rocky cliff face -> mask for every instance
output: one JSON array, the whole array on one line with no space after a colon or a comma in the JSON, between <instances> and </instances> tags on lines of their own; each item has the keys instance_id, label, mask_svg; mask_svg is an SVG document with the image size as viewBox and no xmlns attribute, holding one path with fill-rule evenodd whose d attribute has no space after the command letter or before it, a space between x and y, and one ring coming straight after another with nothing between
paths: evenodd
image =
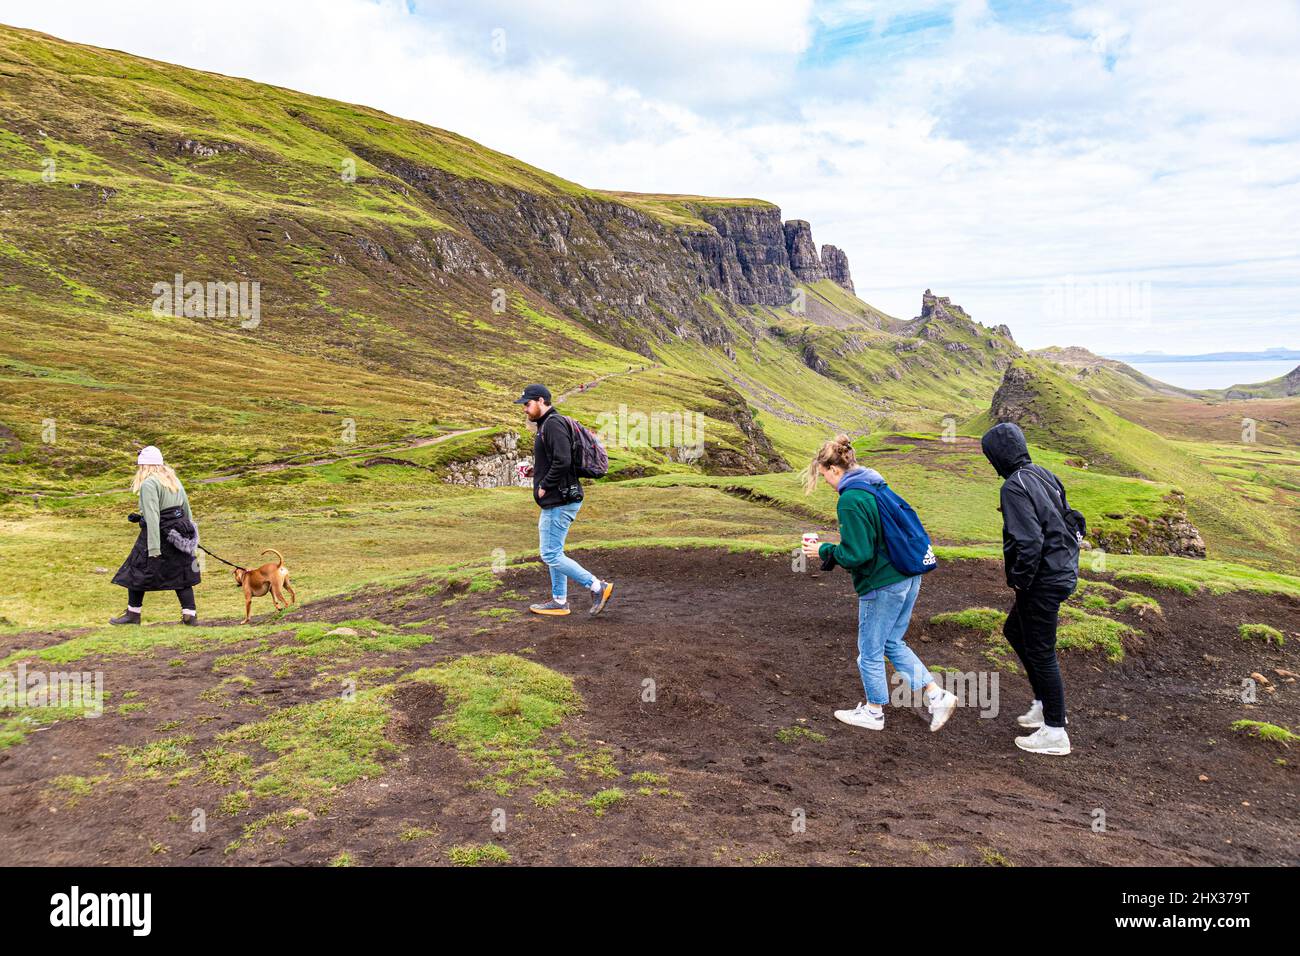
<instances>
[{"instance_id":1,"label":"rocky cliff face","mask_svg":"<svg viewBox=\"0 0 1300 956\"><path fill-rule=\"evenodd\" d=\"M837 247L827 244L822 246L820 256L812 237L810 224L803 220L791 220L784 223L785 246L790 269L800 282L810 283L829 278L850 292L854 291L847 255Z\"/></svg>"},{"instance_id":2,"label":"rocky cliff face","mask_svg":"<svg viewBox=\"0 0 1300 956\"><path fill-rule=\"evenodd\" d=\"M625 204L586 196L545 195L478 179L463 178L405 159L357 149L364 158L429 195L447 214L457 255L435 263L444 272L451 261L463 272L477 273L508 286L512 277L535 289L564 310L602 327L619 343L648 355L642 334L672 335L720 344L727 337L702 304L698 294L714 287L733 301L744 301L730 270L743 272L735 250L719 243L711 252L720 262L711 267L703 251L647 215Z\"/></svg>"},{"instance_id":3,"label":"rocky cliff face","mask_svg":"<svg viewBox=\"0 0 1300 956\"><path fill-rule=\"evenodd\" d=\"M459 176L356 144L356 154L435 199L453 227L433 265L437 268L525 282L564 309L604 327L619 342L647 354L645 343L628 339L628 319L637 329L724 345L730 338L700 301L701 292L714 292L736 305L786 306L792 301L794 283L818 281L832 274L817 253L807 222L782 223L778 207L759 203L698 203L693 210L708 228L671 227L625 203L586 195L549 195ZM851 290L846 255L829 246L836 281Z\"/></svg>"},{"instance_id":4,"label":"rocky cliff face","mask_svg":"<svg viewBox=\"0 0 1300 956\"><path fill-rule=\"evenodd\" d=\"M706 272L711 287L739 305L787 306L792 300L795 277L790 266L779 209L772 207L740 206L724 207L709 206L699 209L701 216L713 229L712 233L690 233L687 242L691 249L709 250ZM721 278L719 282L710 281L716 276Z\"/></svg>"},{"instance_id":5,"label":"rocky cliff face","mask_svg":"<svg viewBox=\"0 0 1300 956\"><path fill-rule=\"evenodd\" d=\"M851 293L855 291L850 273L847 255L837 247L829 244L824 244L821 253L822 265L827 277Z\"/></svg>"},{"instance_id":6,"label":"rocky cliff face","mask_svg":"<svg viewBox=\"0 0 1300 956\"><path fill-rule=\"evenodd\" d=\"M784 225L784 242L791 270L800 282L811 283L827 278L827 274L812 237L810 224L803 220L789 220Z\"/></svg>"}]
</instances>

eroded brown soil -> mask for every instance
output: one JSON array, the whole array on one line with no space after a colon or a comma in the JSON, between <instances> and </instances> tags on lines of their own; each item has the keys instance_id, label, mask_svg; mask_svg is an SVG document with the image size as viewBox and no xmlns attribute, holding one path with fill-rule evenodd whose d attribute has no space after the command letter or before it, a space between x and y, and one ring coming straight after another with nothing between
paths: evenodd
<instances>
[{"instance_id":1,"label":"eroded brown soil","mask_svg":"<svg viewBox=\"0 0 1300 956\"><path fill-rule=\"evenodd\" d=\"M586 707L561 728L588 748L608 748L622 778L572 776L556 784L587 795L614 785L630 796L601 817L578 802L544 809L533 804L534 786L503 796L472 786L484 772L428 733L443 712L442 693L428 684L410 684L396 693L386 735L398 748L384 759L384 773L340 788L323 811L289 829L270 827L226 853L248 822L294 805L271 797L232 817L216 809L230 789L195 778L131 780L108 752L180 733L194 735L193 753L213 744L217 734L278 708L331 695L311 660L258 657L214 673L214 658L255 647L255 642L182 657L164 649L150 656L77 662L78 670L102 669L118 691L138 690L146 711L59 723L0 753L0 856L18 864L322 864L346 851L357 864L445 864L452 845L497 842L516 863L627 864L769 863L802 864L1295 864L1300 816L1293 751L1230 731L1240 717L1300 726L1300 683L1284 684L1274 669L1300 671L1294 639L1281 649L1240 640L1237 624L1258 621L1293 631L1300 601L1241 593L1217 597L1139 588L1162 602L1163 616L1122 617L1144 631L1117 665L1098 652L1063 653L1074 753L1065 759L1030 756L1014 747L1015 719L1030 697L1024 677L1002 671L997 717L962 708L937 735L907 709L892 709L880 734L839 725L830 714L863 696L853 661L856 605L846 575L793 574L787 560L707 551L660 549L596 553L582 559L618 584L615 599L599 619L580 613L561 619L520 618L501 623L477 611L525 603L501 596L505 588L541 598L545 579L539 570L507 574L501 591L466 594L449 606L414 587L311 604L304 617L336 621L368 617L399 624L443 618L447 627L424 626L434 642L404 653L366 655L333 670L392 665L407 671L476 651L519 653L572 677ZM1009 603L998 565L989 562L946 562L923 583L909 640L927 664L988 672L983 638L971 630L926 623L937 612ZM48 782L60 774L109 777L75 803ZM1252 706L1240 702L1240 682L1254 671L1268 675L1277 689ZM639 795L629 776L638 770L664 774L670 794ZM205 700L199 697L234 672L255 682ZM783 744L776 733L796 725L826 736ZM207 833L190 831L192 809L207 810ZM12 648L51 642L37 636L6 640ZM496 809L505 810L505 832L491 829ZM1093 831L1098 809L1105 812L1105 833ZM402 840L412 826L434 833Z\"/></svg>"}]
</instances>

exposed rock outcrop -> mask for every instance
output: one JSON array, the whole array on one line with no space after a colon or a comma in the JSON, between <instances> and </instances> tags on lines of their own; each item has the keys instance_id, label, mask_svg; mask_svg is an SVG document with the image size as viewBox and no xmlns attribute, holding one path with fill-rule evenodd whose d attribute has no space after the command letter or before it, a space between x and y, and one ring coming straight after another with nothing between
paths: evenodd
<instances>
[{"instance_id":1,"label":"exposed rock outcrop","mask_svg":"<svg viewBox=\"0 0 1300 956\"><path fill-rule=\"evenodd\" d=\"M969 316L961 306L953 304L948 296L935 296L930 289L926 289L922 298L922 311L917 321L927 321L933 319L939 319L954 320L959 318L968 321L972 321Z\"/></svg>"},{"instance_id":2,"label":"exposed rock outcrop","mask_svg":"<svg viewBox=\"0 0 1300 956\"><path fill-rule=\"evenodd\" d=\"M728 388L723 392L712 395L723 403L709 412L710 416L729 422L736 427L745 438L746 446L739 451L723 447L706 440L703 458L698 463L707 474L752 474L790 471L791 467L774 447L768 437L753 419L745 399L735 390Z\"/></svg>"},{"instance_id":3,"label":"exposed rock outcrop","mask_svg":"<svg viewBox=\"0 0 1300 956\"><path fill-rule=\"evenodd\" d=\"M822 265L827 277L851 293L855 291L854 286L850 273L848 258L844 252L834 245L824 244L821 251L821 257Z\"/></svg>"},{"instance_id":4,"label":"exposed rock outcrop","mask_svg":"<svg viewBox=\"0 0 1300 956\"><path fill-rule=\"evenodd\" d=\"M854 291L847 255L837 247L827 244L822 246L820 256L812 237L810 224L803 220L790 220L783 223L785 246L790 268L796 278L802 283L810 283L829 278L850 292Z\"/></svg>"},{"instance_id":5,"label":"exposed rock outcrop","mask_svg":"<svg viewBox=\"0 0 1300 956\"><path fill-rule=\"evenodd\" d=\"M1169 511L1157 517L1131 516L1126 530L1102 532L1095 535L1094 540L1096 546L1110 553L1160 555L1169 555L1193 558L1206 558L1206 546L1200 532L1187 517L1185 499L1181 492L1175 491L1165 497L1164 501L1171 506Z\"/></svg>"},{"instance_id":6,"label":"exposed rock outcrop","mask_svg":"<svg viewBox=\"0 0 1300 956\"><path fill-rule=\"evenodd\" d=\"M827 274L812 238L810 224L803 220L790 220L784 223L784 242L791 270L800 282L811 283L827 278Z\"/></svg>"},{"instance_id":7,"label":"exposed rock outcrop","mask_svg":"<svg viewBox=\"0 0 1300 956\"><path fill-rule=\"evenodd\" d=\"M830 371L830 367L827 361L819 355L812 343L809 342L804 345L801 355L801 359L804 365L821 375L828 375Z\"/></svg>"},{"instance_id":8,"label":"exposed rock outcrop","mask_svg":"<svg viewBox=\"0 0 1300 956\"><path fill-rule=\"evenodd\" d=\"M521 462L531 461L531 455L521 456L519 447L520 437L517 432L509 431L492 437L493 454L449 463L443 479L447 483L485 488L531 485L531 479L519 477L517 465Z\"/></svg>"},{"instance_id":9,"label":"exposed rock outcrop","mask_svg":"<svg viewBox=\"0 0 1300 956\"><path fill-rule=\"evenodd\" d=\"M1002 382L994 394L990 408L991 415L996 422L1014 422L1022 427L1041 425L1043 420L1033 405L1038 394L1032 372L1022 366L1012 365L1006 369Z\"/></svg>"}]
</instances>

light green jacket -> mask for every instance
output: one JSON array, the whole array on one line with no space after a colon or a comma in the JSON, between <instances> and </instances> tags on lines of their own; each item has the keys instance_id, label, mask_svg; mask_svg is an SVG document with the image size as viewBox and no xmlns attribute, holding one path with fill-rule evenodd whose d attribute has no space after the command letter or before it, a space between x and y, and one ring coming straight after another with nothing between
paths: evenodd
<instances>
[{"instance_id":1,"label":"light green jacket","mask_svg":"<svg viewBox=\"0 0 1300 956\"><path fill-rule=\"evenodd\" d=\"M139 491L139 512L147 530L148 555L153 558L161 555L159 519L160 510L181 506L187 519L193 520L187 496L183 486L178 480L178 492L172 492L155 477L149 477L141 485Z\"/></svg>"}]
</instances>

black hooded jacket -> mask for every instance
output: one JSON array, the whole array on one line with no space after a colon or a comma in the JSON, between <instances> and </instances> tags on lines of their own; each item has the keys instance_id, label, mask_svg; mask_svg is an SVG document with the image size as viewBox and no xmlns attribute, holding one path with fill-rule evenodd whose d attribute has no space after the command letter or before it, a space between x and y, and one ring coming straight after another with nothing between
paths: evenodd
<instances>
[{"instance_id":1,"label":"black hooded jacket","mask_svg":"<svg viewBox=\"0 0 1300 956\"><path fill-rule=\"evenodd\" d=\"M534 442L534 469L533 490L536 503L544 510L583 500L583 489L575 471L573 439L569 424L552 407L537 423L537 432ZM538 489L545 489L546 495L539 496Z\"/></svg>"},{"instance_id":2,"label":"black hooded jacket","mask_svg":"<svg viewBox=\"0 0 1300 956\"><path fill-rule=\"evenodd\" d=\"M1063 485L1050 471L1031 462L1025 438L1019 427L1012 423L1000 423L982 436L981 447L986 457L1004 480L1000 494L1003 528L1004 558L1007 584L1018 591L1041 587L1068 587L1071 592L1077 584L1078 542L1073 532L1068 529L1062 511L1069 508Z\"/></svg>"}]
</instances>

